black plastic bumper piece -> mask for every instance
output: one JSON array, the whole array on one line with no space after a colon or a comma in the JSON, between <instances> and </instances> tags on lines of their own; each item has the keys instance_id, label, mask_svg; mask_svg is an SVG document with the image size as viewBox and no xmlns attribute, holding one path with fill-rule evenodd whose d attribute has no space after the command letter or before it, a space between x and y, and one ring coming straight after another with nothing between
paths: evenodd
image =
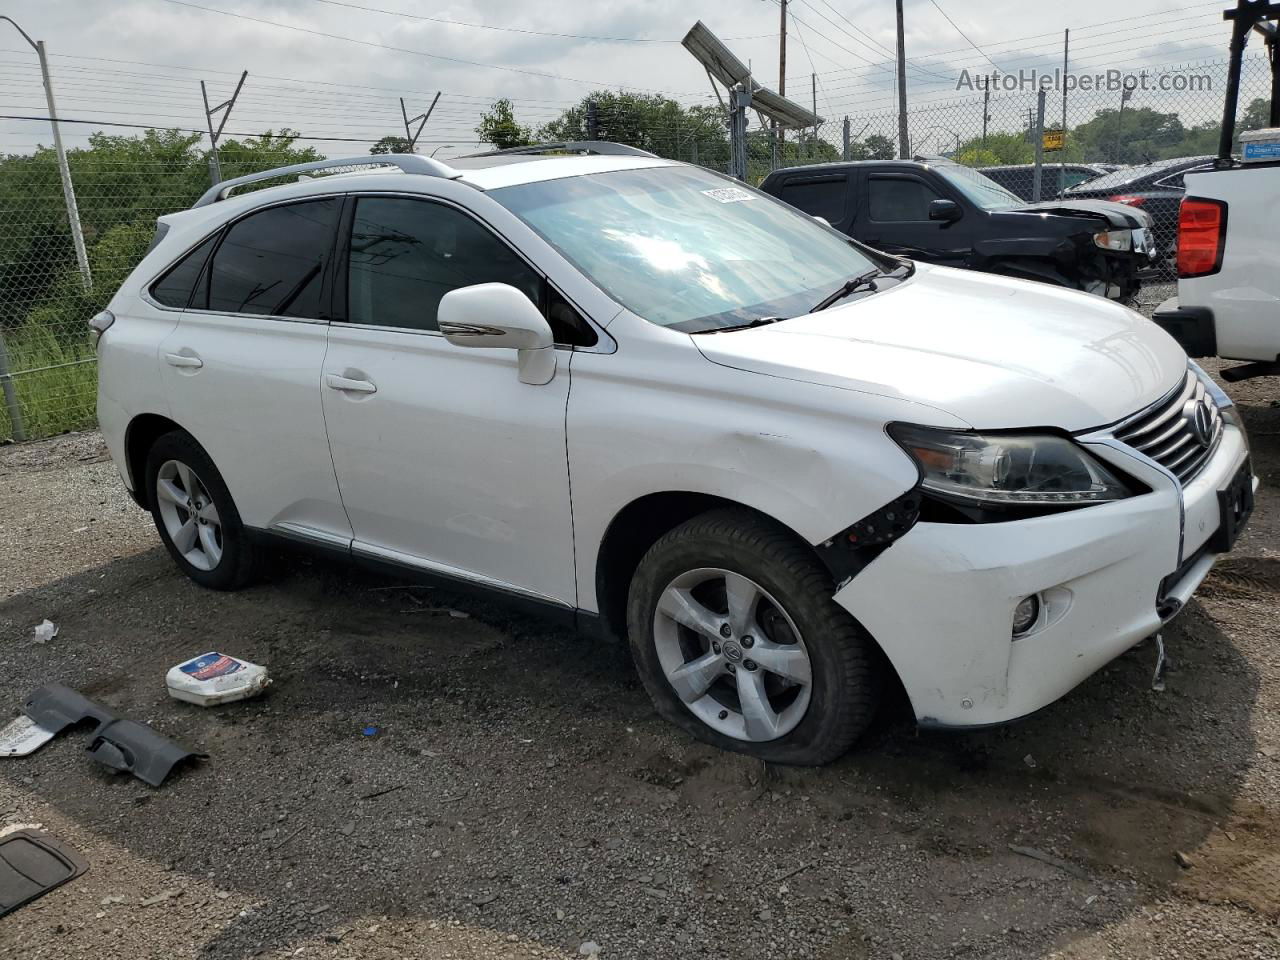
<instances>
[{"instance_id":1,"label":"black plastic bumper piece","mask_svg":"<svg viewBox=\"0 0 1280 960\"><path fill-rule=\"evenodd\" d=\"M1186 307L1176 306L1164 311L1158 311L1152 316L1153 321L1173 337L1184 349L1189 357L1212 357L1217 355L1216 330L1212 310L1202 307Z\"/></svg>"},{"instance_id":2,"label":"black plastic bumper piece","mask_svg":"<svg viewBox=\"0 0 1280 960\"><path fill-rule=\"evenodd\" d=\"M25 714L40 726L56 734L70 726L90 719L97 723L91 743L87 751L92 758L116 770L131 773L152 787L159 787L177 764L187 760L206 757L187 749L155 732L152 728L132 720L118 718L105 708L64 685L52 684L39 688L30 695L24 707Z\"/></svg>"}]
</instances>

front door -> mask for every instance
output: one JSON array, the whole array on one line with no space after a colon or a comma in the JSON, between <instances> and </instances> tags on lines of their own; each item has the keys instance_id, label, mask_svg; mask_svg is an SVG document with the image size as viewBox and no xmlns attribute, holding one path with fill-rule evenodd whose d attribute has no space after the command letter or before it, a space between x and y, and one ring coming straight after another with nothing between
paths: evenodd
<instances>
[{"instance_id":1,"label":"front door","mask_svg":"<svg viewBox=\"0 0 1280 960\"><path fill-rule=\"evenodd\" d=\"M221 473L246 525L347 546L351 535L332 469L321 406L320 375L326 344L326 268L336 234L342 198L328 198L267 207L232 223L221 235L200 246L154 287L153 295L168 306L186 306L175 329L160 343L159 358L173 419L202 445Z\"/></svg>"},{"instance_id":2,"label":"front door","mask_svg":"<svg viewBox=\"0 0 1280 960\"><path fill-rule=\"evenodd\" d=\"M892 254L944 265L960 265L969 253L968 230L961 226L965 220L953 221L930 220L929 214L930 202L940 199L949 199L920 177L908 174L872 174L865 178L867 203L859 210L852 235L873 247Z\"/></svg>"},{"instance_id":3,"label":"front door","mask_svg":"<svg viewBox=\"0 0 1280 960\"><path fill-rule=\"evenodd\" d=\"M487 282L508 282L544 303L546 281L502 240L468 214L446 203L398 196L367 196L354 199L345 282L345 304L334 307L344 321L332 323L323 371L323 405L334 466L354 535L354 552L484 583L569 606L576 604L565 435L569 353L562 354L555 377L543 386L520 383L515 350L462 348L449 344L438 331L436 313L441 297L452 289Z\"/></svg>"}]
</instances>

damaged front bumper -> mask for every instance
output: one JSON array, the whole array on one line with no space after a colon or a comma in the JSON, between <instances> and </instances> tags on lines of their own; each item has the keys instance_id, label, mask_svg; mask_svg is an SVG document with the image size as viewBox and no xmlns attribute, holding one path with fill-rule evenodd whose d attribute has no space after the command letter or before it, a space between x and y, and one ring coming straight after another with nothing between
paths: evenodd
<instances>
[{"instance_id":1,"label":"damaged front bumper","mask_svg":"<svg viewBox=\"0 0 1280 960\"><path fill-rule=\"evenodd\" d=\"M1164 473L1115 445L1081 439L1100 459L1110 461L1151 488L1151 492L1116 502L1025 520L978 524L919 522L840 589L834 598L872 634L896 669L922 726L969 727L1002 723L1030 714L1060 698L1097 670L1156 631L1193 593L1214 563L1213 538L1220 525L1218 491L1228 487L1247 461L1247 445L1238 429L1228 427L1212 459L1194 481L1182 489ZM1012 633L1013 612L1022 599L1034 595L1040 599L1038 620L1016 639Z\"/></svg>"}]
</instances>

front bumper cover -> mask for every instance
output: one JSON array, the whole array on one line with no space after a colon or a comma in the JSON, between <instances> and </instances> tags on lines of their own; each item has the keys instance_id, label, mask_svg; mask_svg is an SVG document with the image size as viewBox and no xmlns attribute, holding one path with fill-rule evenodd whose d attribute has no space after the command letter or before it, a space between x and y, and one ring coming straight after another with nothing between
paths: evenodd
<instances>
[{"instance_id":1,"label":"front bumper cover","mask_svg":"<svg viewBox=\"0 0 1280 960\"><path fill-rule=\"evenodd\" d=\"M1194 481L1182 490L1165 474L1116 445L1082 439L1093 453L1147 484L1152 492L1120 501L1042 517L993 524L918 523L835 593L835 599L872 634L896 669L921 724L935 726L982 726L1017 719L1052 703L1111 660L1161 628L1161 604L1171 599L1184 604L1207 574L1216 555L1206 550L1189 568L1179 571L1183 559L1201 551L1218 528L1218 490L1228 485L1248 456L1240 431L1229 426L1213 458ZM1043 613L1031 631L1015 640L1011 636L1012 613L1021 598L1040 593Z\"/></svg>"}]
</instances>

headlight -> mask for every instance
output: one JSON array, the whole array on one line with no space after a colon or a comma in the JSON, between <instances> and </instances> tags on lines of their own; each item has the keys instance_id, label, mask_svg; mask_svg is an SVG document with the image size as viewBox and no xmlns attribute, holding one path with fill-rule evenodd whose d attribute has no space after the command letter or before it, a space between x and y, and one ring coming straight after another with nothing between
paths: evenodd
<instances>
[{"instance_id":1,"label":"headlight","mask_svg":"<svg viewBox=\"0 0 1280 960\"><path fill-rule=\"evenodd\" d=\"M923 488L943 496L985 506L1042 506L1060 507L1118 500L1132 495L1129 487L1081 447L1067 439L1048 434L985 434L937 429L905 424L890 424L889 434L920 466Z\"/></svg>"},{"instance_id":2,"label":"headlight","mask_svg":"<svg viewBox=\"0 0 1280 960\"><path fill-rule=\"evenodd\" d=\"M1094 243L1101 248L1109 250L1126 252L1131 250L1133 246L1133 240L1132 231L1127 229L1099 232L1094 235Z\"/></svg>"}]
</instances>

